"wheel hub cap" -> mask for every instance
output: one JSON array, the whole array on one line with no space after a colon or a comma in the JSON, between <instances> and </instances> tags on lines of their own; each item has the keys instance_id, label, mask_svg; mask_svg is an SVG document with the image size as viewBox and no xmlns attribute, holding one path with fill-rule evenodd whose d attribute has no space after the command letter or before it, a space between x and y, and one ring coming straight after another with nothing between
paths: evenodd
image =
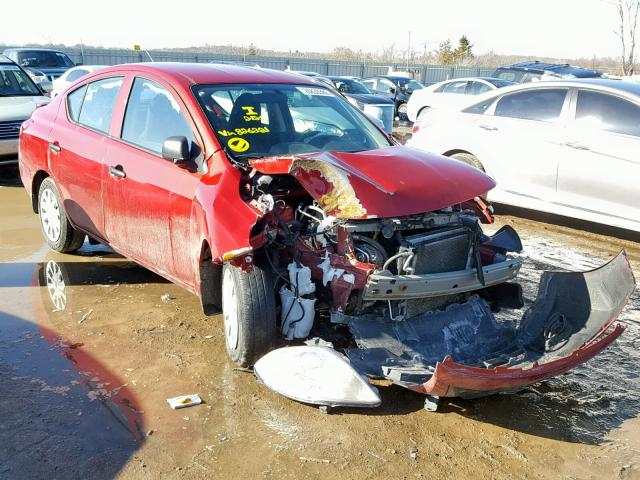
<instances>
[{"instance_id":1,"label":"wheel hub cap","mask_svg":"<svg viewBox=\"0 0 640 480\"><path fill-rule=\"evenodd\" d=\"M230 350L235 350L237 347L239 326L238 321L237 294L235 284L230 270L225 270L223 279L222 290L222 300L224 323L225 334L227 345Z\"/></svg>"},{"instance_id":2,"label":"wheel hub cap","mask_svg":"<svg viewBox=\"0 0 640 480\"><path fill-rule=\"evenodd\" d=\"M60 237L61 223L61 215L59 203L53 191L49 189L45 189L41 195L39 209L41 222L44 234L49 241L56 243Z\"/></svg>"}]
</instances>

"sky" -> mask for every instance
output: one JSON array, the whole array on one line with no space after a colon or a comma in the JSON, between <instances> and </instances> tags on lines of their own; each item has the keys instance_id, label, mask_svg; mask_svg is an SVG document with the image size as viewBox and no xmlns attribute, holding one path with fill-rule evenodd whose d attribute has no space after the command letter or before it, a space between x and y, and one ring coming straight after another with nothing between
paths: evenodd
<instances>
[{"instance_id":1,"label":"sky","mask_svg":"<svg viewBox=\"0 0 640 480\"><path fill-rule=\"evenodd\" d=\"M614 32L617 27L617 14L609 0L436 0L424 0L401 2L376 0L360 1L331 0L309 1L275 0L262 1L254 0L181 0L177 2L136 0L84 1L57 0L54 7L50 0L9 1L0 7L0 43L15 45L27 43L62 43L70 46L79 43L96 46L130 48L137 43L145 49L215 45L254 45L259 48L287 51L328 51L340 46L376 52L395 43L396 49L406 51L410 30L412 51L435 50L440 42L450 37L454 45L462 34L466 35L474 45L474 53L495 52L501 54L531 55L566 58L619 56L619 41Z\"/></svg>"}]
</instances>

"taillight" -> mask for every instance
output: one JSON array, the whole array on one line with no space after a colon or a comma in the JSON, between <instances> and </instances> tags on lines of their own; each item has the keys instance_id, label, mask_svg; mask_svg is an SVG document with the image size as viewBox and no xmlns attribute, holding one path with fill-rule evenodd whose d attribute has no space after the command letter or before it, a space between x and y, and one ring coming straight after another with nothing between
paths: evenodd
<instances>
[{"instance_id":1,"label":"taillight","mask_svg":"<svg viewBox=\"0 0 640 480\"><path fill-rule=\"evenodd\" d=\"M417 120L413 125L412 130L412 134L414 134L418 132L421 128L422 126L422 122L419 120Z\"/></svg>"}]
</instances>

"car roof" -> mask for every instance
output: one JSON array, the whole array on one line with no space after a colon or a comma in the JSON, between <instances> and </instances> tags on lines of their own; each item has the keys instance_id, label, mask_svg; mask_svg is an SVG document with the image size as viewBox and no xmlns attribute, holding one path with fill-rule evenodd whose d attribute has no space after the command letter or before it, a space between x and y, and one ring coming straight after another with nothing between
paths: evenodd
<instances>
[{"instance_id":1,"label":"car roof","mask_svg":"<svg viewBox=\"0 0 640 480\"><path fill-rule=\"evenodd\" d=\"M37 48L21 47L19 48L9 48L4 50L4 52L11 52L32 51L44 51L48 52L65 53L59 50L43 48Z\"/></svg>"},{"instance_id":2,"label":"car roof","mask_svg":"<svg viewBox=\"0 0 640 480\"><path fill-rule=\"evenodd\" d=\"M476 96L473 102L468 104L468 106L479 104L490 99L499 97L506 94L534 89L547 88L584 88L593 87L599 90L612 93L621 93L636 97L640 97L640 83L600 78L589 78L585 79L576 79L545 81L517 84L486 92Z\"/></svg>"},{"instance_id":3,"label":"car roof","mask_svg":"<svg viewBox=\"0 0 640 480\"><path fill-rule=\"evenodd\" d=\"M225 64L166 62L148 62L144 63L124 64L111 67L106 67L104 72L146 72L159 74L168 79L181 83L186 86L190 84L225 83L274 83L318 85L311 78L295 73L291 73L269 69Z\"/></svg>"},{"instance_id":4,"label":"car roof","mask_svg":"<svg viewBox=\"0 0 640 480\"><path fill-rule=\"evenodd\" d=\"M528 62L522 62L500 67L497 69L512 69L528 71L539 71L541 72L548 71L560 74L571 74L576 76L587 75L596 75L600 73L597 71L581 67L573 66L569 64L555 64L536 61L530 61Z\"/></svg>"}]
</instances>

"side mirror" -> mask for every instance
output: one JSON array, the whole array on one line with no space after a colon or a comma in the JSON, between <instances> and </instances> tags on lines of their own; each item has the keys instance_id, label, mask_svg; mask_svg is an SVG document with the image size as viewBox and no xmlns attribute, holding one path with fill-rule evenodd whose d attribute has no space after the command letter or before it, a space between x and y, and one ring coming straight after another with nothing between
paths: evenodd
<instances>
[{"instance_id":1,"label":"side mirror","mask_svg":"<svg viewBox=\"0 0 640 480\"><path fill-rule=\"evenodd\" d=\"M389 88L388 92L393 95L397 94L396 93L396 88L392 87L389 87Z\"/></svg>"},{"instance_id":2,"label":"side mirror","mask_svg":"<svg viewBox=\"0 0 640 480\"><path fill-rule=\"evenodd\" d=\"M175 163L186 161L190 159L190 155L189 142L187 138L183 136L173 136L168 138L163 142L162 151L162 157Z\"/></svg>"}]
</instances>

